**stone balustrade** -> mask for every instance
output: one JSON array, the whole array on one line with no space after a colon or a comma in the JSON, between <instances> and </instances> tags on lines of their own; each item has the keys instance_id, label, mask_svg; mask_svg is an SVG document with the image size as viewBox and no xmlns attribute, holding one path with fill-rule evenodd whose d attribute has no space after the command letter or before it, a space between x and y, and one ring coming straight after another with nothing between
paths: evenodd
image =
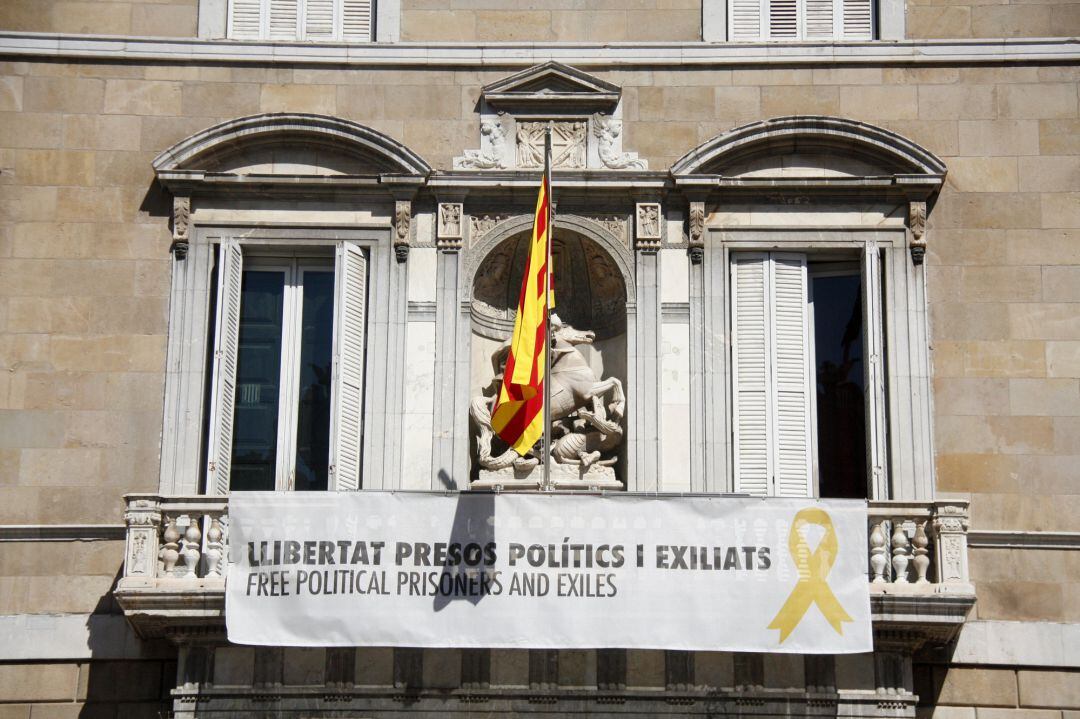
<instances>
[{"instance_id":1,"label":"stone balustrade","mask_svg":"<svg viewBox=\"0 0 1080 719\"><path fill-rule=\"evenodd\" d=\"M165 496L149 494L127 494L125 571L116 591L117 600L138 631L145 636L175 636L190 632L223 631L224 609L224 585L228 564L228 496ZM974 591L968 577L967 546L968 513L966 500L949 500L933 502L870 501L868 511L868 569L875 637L883 641L897 637L907 646L947 642L957 633L974 601Z\"/></svg>"}]
</instances>

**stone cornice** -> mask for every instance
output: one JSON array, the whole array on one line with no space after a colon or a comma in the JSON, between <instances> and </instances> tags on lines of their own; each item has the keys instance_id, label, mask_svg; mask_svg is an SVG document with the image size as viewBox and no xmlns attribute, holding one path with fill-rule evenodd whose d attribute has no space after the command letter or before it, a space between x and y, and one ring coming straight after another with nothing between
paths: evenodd
<instances>
[{"instance_id":1,"label":"stone cornice","mask_svg":"<svg viewBox=\"0 0 1080 719\"><path fill-rule=\"evenodd\" d=\"M31 33L0 31L0 55L34 58L100 59L114 61L196 62L419 67L448 66L526 67L551 60L589 69L639 66L822 65L918 65L1026 62L1075 62L1080 59L1080 38L1048 38L797 43L483 43L374 43L370 44L247 42L216 40Z\"/></svg>"},{"instance_id":2,"label":"stone cornice","mask_svg":"<svg viewBox=\"0 0 1080 719\"><path fill-rule=\"evenodd\" d=\"M0 542L59 541L123 541L126 535L126 526L122 524L35 524L31 525L0 525Z\"/></svg>"},{"instance_id":3,"label":"stone cornice","mask_svg":"<svg viewBox=\"0 0 1080 719\"><path fill-rule=\"evenodd\" d=\"M1080 532L1030 531L1008 530L973 530L968 531L968 542L970 547L982 549L1038 549L1061 550L1080 550Z\"/></svg>"}]
</instances>

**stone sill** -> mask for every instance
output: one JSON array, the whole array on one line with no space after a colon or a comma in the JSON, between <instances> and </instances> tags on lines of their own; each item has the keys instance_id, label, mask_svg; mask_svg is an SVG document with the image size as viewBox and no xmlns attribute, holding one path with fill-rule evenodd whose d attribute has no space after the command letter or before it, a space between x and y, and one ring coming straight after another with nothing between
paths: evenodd
<instances>
[{"instance_id":1,"label":"stone sill","mask_svg":"<svg viewBox=\"0 0 1080 719\"><path fill-rule=\"evenodd\" d=\"M278 64L312 64L423 67L498 65L502 67L526 67L551 60L596 68L628 66L745 66L749 64L922 64L1026 62L1073 62L1080 59L1080 41L1076 38L1037 38L978 40L928 40L776 43L649 43L645 42L589 43L374 43L362 44L265 42L33 33L0 31L0 54L25 57L105 59L118 61L227 62Z\"/></svg>"}]
</instances>

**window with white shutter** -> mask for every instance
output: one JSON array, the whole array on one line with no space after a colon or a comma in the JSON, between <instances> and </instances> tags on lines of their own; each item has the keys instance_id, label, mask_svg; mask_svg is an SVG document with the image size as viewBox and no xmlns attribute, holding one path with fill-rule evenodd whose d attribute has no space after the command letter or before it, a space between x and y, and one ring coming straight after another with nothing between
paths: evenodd
<instances>
[{"instance_id":1,"label":"window with white shutter","mask_svg":"<svg viewBox=\"0 0 1080 719\"><path fill-rule=\"evenodd\" d=\"M219 247L217 307L207 477L208 490L217 493L242 490L353 490L360 489L365 342L367 261L363 249L349 242L338 243L334 257L295 253L282 249L242 245L228 240Z\"/></svg>"},{"instance_id":2,"label":"window with white shutter","mask_svg":"<svg viewBox=\"0 0 1080 719\"><path fill-rule=\"evenodd\" d=\"M817 496L860 498L870 497L869 472L884 461L874 448L884 443L868 439L884 429L868 418L878 416L881 391L879 366L863 359L881 355L880 304L874 293L879 262L875 252L868 250L862 259L787 252L735 252L730 259L730 311L733 469L735 491L759 496Z\"/></svg>"},{"instance_id":3,"label":"window with white shutter","mask_svg":"<svg viewBox=\"0 0 1080 719\"><path fill-rule=\"evenodd\" d=\"M296 41L344 41L367 42L372 40L374 0L229 0L227 32L231 39Z\"/></svg>"},{"instance_id":4,"label":"window with white shutter","mask_svg":"<svg viewBox=\"0 0 1080 719\"><path fill-rule=\"evenodd\" d=\"M873 0L727 0L728 40L733 41L774 41L851 40L868 40L874 37L875 7Z\"/></svg>"}]
</instances>

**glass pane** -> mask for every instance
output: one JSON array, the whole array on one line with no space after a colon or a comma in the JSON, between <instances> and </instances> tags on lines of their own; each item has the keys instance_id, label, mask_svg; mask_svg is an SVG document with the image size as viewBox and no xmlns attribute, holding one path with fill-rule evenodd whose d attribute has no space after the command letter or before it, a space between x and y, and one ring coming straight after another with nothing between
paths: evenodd
<instances>
[{"instance_id":1,"label":"glass pane","mask_svg":"<svg viewBox=\"0 0 1080 719\"><path fill-rule=\"evenodd\" d=\"M230 488L234 490L275 490L275 463L277 448L278 402L280 386L281 348L285 276L283 271L247 270L243 273L237 368L237 390Z\"/></svg>"},{"instance_id":2,"label":"glass pane","mask_svg":"<svg viewBox=\"0 0 1080 719\"><path fill-rule=\"evenodd\" d=\"M857 274L812 277L813 291L817 392L819 493L821 497L867 498L867 490L864 387L862 307L861 277Z\"/></svg>"},{"instance_id":3,"label":"glass pane","mask_svg":"<svg viewBox=\"0 0 1080 719\"><path fill-rule=\"evenodd\" d=\"M303 276L303 301L300 356L300 370L295 487L297 491L326 490L328 486L328 465L329 451L332 356L334 274L330 271L306 271Z\"/></svg>"}]
</instances>

